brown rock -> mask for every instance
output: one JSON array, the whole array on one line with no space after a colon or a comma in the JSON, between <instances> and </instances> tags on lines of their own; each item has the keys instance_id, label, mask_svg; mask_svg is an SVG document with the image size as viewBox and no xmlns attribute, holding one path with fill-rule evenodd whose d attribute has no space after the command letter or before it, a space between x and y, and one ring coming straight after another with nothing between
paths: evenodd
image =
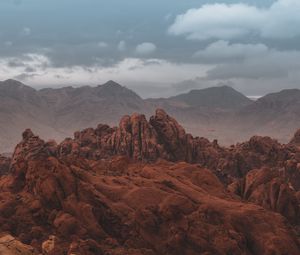
<instances>
[{"instance_id":1,"label":"brown rock","mask_svg":"<svg viewBox=\"0 0 300 255\"><path fill-rule=\"evenodd\" d=\"M26 245L17 240L13 237L10 235L3 235L1 236L0 237L0 254L7 255L37 255L37 253L35 253L34 248L28 245Z\"/></svg>"},{"instance_id":2,"label":"brown rock","mask_svg":"<svg viewBox=\"0 0 300 255\"><path fill-rule=\"evenodd\" d=\"M298 225L300 212L298 204L299 204L296 194L296 192L286 175L281 171L277 169L264 168L250 171L245 178L232 184L230 189L241 196L244 200L246 200L262 206L267 209L272 210L281 214L287 218L291 222Z\"/></svg>"},{"instance_id":3,"label":"brown rock","mask_svg":"<svg viewBox=\"0 0 300 255\"><path fill-rule=\"evenodd\" d=\"M45 142L27 130L21 142L17 146L10 164L11 171L5 176L0 177L0 231L12 233L16 238L40 251L52 255L73 254L88 255L111 254L145 255L164 254L176 255L217 254L245 254L258 255L263 254L298 255L300 251L298 230L299 224L298 201L299 197L298 182L293 180L299 169L299 153L296 148L282 145L269 138L255 137L248 142L229 148L222 148L215 142L211 143L205 138L193 137L185 132L179 123L159 109L149 123L143 115L135 114L123 117L118 128L111 128L105 125L100 125L95 129L89 128L75 134L74 139L67 139L58 145L53 142ZM225 183L232 183L229 188L234 194L225 189ZM52 235L56 237L54 242L48 237Z\"/></svg>"},{"instance_id":4,"label":"brown rock","mask_svg":"<svg viewBox=\"0 0 300 255\"><path fill-rule=\"evenodd\" d=\"M48 240L42 243L42 250L43 254L50 254L55 248L57 240L56 236L52 235L50 235Z\"/></svg>"}]
</instances>

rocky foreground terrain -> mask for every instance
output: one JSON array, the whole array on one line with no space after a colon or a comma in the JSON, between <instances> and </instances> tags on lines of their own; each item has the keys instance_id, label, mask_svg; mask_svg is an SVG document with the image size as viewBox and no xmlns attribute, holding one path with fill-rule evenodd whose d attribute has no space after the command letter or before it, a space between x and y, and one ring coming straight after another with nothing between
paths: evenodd
<instances>
[{"instance_id":1,"label":"rocky foreground terrain","mask_svg":"<svg viewBox=\"0 0 300 255\"><path fill-rule=\"evenodd\" d=\"M144 115L135 114L123 117L118 127L113 128L100 124L96 129L90 128L74 133L74 138L68 138L59 144L54 141L43 141L29 129L24 132L22 141L17 145L11 158L0 156L0 254L13 255L21 254L82 255L154 255L159 254L202 255L300 255L300 130L289 143L284 145L268 137L252 137L249 141L227 148L219 146L217 141L211 142L204 138L194 137L188 134L177 122L160 108L148 121Z\"/></svg>"}]
</instances>

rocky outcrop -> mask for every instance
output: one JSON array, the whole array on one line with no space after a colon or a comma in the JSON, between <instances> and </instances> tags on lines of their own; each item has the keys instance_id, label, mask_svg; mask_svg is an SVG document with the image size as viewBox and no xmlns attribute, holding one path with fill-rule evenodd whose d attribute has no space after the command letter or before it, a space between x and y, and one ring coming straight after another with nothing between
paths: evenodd
<instances>
[{"instance_id":1,"label":"rocky outcrop","mask_svg":"<svg viewBox=\"0 0 300 255\"><path fill-rule=\"evenodd\" d=\"M169 158L174 161L179 160L184 160L188 158L188 147L192 145L189 144L188 137L185 132L185 131L177 122L177 121L168 115L167 115L165 111L161 109L157 109L155 115L150 118L150 123L153 128L157 131L157 140L163 145L165 150L168 154Z\"/></svg>"},{"instance_id":2,"label":"rocky outcrop","mask_svg":"<svg viewBox=\"0 0 300 255\"><path fill-rule=\"evenodd\" d=\"M112 146L112 150L117 153L125 155L135 160L155 160L163 153L163 149L160 145L158 140L158 136L156 130L149 124L144 115L134 114L131 116L127 116L123 117L120 123L119 127L108 141Z\"/></svg>"},{"instance_id":3,"label":"rocky outcrop","mask_svg":"<svg viewBox=\"0 0 300 255\"><path fill-rule=\"evenodd\" d=\"M268 137L253 136L249 141L239 144L235 146L231 146L223 155L218 155L219 161L218 167L223 173L229 177L236 178L240 178L245 176L250 170L257 169L264 167L283 167L285 163L288 159L293 157L293 153L284 145L282 145L275 140Z\"/></svg>"},{"instance_id":4,"label":"rocky outcrop","mask_svg":"<svg viewBox=\"0 0 300 255\"><path fill-rule=\"evenodd\" d=\"M26 245L17 240L12 236L7 234L0 234L0 254L7 255L37 255L37 254L34 250L34 248L28 245Z\"/></svg>"},{"instance_id":5,"label":"rocky outcrop","mask_svg":"<svg viewBox=\"0 0 300 255\"><path fill-rule=\"evenodd\" d=\"M240 201L236 196L228 193L218 178L209 170L200 165L181 162L171 162L160 159L155 162L132 161L133 158L148 157L149 144L156 145L153 138L161 135L138 115L131 117L125 117L119 130L101 126L94 130L89 129L80 134L76 134L75 140L66 140L61 146L51 142L45 142L28 130L24 132L22 141L16 148L11 165L11 173L0 178L0 231L12 233L17 239L41 253L58 255L67 254L93 255L106 254L118 255L155 254L186 255L205 254L252 254L282 254L298 255L300 250L299 240L295 231L281 215L253 204ZM114 156L97 160L94 153L103 146L123 146L128 149L126 141L135 141L132 152L123 156ZM199 138L195 140L213 150L219 147ZM164 142L157 141L158 155L163 155ZM104 137L111 141L116 137L123 143L93 143L106 141ZM248 194L253 185L249 184L244 190ZM95 134L101 134L101 140L94 139ZM180 151L174 150L174 155L180 155ZM143 139L134 135L141 133ZM164 138L170 137L168 131Z\"/></svg>"},{"instance_id":6,"label":"rocky outcrop","mask_svg":"<svg viewBox=\"0 0 300 255\"><path fill-rule=\"evenodd\" d=\"M284 170L276 169L271 169L266 167L262 169L256 169L251 171L241 180L235 182L229 186L229 190L241 196L242 199L262 206L265 208L279 213L286 217L291 223L295 224L299 223L300 210L299 209L299 202L297 192L293 186Z\"/></svg>"},{"instance_id":7,"label":"rocky outcrop","mask_svg":"<svg viewBox=\"0 0 300 255\"><path fill-rule=\"evenodd\" d=\"M210 143L207 139L197 137L195 138L191 135L186 133L184 129L180 126L176 120L171 117L162 109L157 109L155 115L151 117L149 123L143 114L134 114L130 116L124 116L121 120L119 126L115 128L111 128L106 125L100 125L95 129L89 128L80 132L76 132L73 139L67 139L59 145L59 155L64 155L83 156L87 158L97 160L103 158L107 158L113 155L124 155L134 160L140 160L146 162L153 162L159 159L163 159L173 161L184 161L192 163L200 163L204 165L216 165L216 155L224 150L215 143Z\"/></svg>"},{"instance_id":8,"label":"rocky outcrop","mask_svg":"<svg viewBox=\"0 0 300 255\"><path fill-rule=\"evenodd\" d=\"M288 159L292 157L293 152L269 137L261 137L257 136L253 137L247 142L226 148L219 146L217 141L211 142L204 138L196 137L186 133L182 127L175 119L171 117L163 109L158 109L148 122L143 114L134 114L131 116L123 116L118 127L112 128L106 125L100 125L95 129L90 128L76 132L73 139L69 138L59 145L57 154L61 156L73 156L96 160L110 157L116 155L126 156L134 161L139 160L145 162L154 162L159 159L163 159L175 162L183 161L191 163L197 163L212 170L220 179L226 183L230 183L234 178L240 178L244 176L251 170L265 166L272 167L282 167Z\"/></svg>"},{"instance_id":9,"label":"rocky outcrop","mask_svg":"<svg viewBox=\"0 0 300 255\"><path fill-rule=\"evenodd\" d=\"M267 137L253 137L250 141L227 148L220 147L216 141L211 142L204 138L194 137L186 133L176 120L162 110L157 110L155 115L148 122L144 115L136 114L123 117L118 127L112 128L106 125L100 125L95 129L89 128L75 134L73 139L69 138L58 144L53 141L45 142L28 129L23 133L22 141L17 145L11 160L7 160L9 172L0 177L0 232L12 234L22 244L38 254L57 255L97 255L106 254L151 255L242 254L257 255L261 254L296 255L300 253L299 232L300 151L295 146L283 145Z\"/></svg>"}]
</instances>

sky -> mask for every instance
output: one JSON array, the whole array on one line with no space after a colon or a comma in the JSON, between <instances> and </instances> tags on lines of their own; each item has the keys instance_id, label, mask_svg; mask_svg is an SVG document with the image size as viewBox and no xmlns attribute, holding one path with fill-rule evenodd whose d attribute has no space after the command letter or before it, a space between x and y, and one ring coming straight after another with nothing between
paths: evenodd
<instances>
[{"instance_id":1,"label":"sky","mask_svg":"<svg viewBox=\"0 0 300 255\"><path fill-rule=\"evenodd\" d=\"M300 88L300 0L221 0L217 1L211 0L81 0L0 0L0 80L16 79L35 88L92 85L102 84L109 80L113 80L135 91L143 97L164 97L186 92L190 90L222 85L229 85L249 96L258 96L288 88Z\"/></svg>"}]
</instances>

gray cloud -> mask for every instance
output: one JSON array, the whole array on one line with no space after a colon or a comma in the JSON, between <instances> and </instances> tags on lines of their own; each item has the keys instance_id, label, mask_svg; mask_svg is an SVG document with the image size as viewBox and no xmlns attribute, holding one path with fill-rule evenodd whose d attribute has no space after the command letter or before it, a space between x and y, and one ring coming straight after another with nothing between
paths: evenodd
<instances>
[{"instance_id":1,"label":"gray cloud","mask_svg":"<svg viewBox=\"0 0 300 255\"><path fill-rule=\"evenodd\" d=\"M259 55L247 58L243 63L232 63L220 64L215 67L207 72L207 79L232 79L236 78L253 79L269 78L271 79L288 77L291 72L298 72L300 69L300 64L299 60L300 56L300 51L281 51L271 50L262 57Z\"/></svg>"},{"instance_id":2,"label":"gray cloud","mask_svg":"<svg viewBox=\"0 0 300 255\"><path fill-rule=\"evenodd\" d=\"M198 61L209 63L218 63L236 61L240 61L249 58L258 57L262 57L270 51L267 46L263 44L247 44L235 43L231 44L227 41L221 41L217 41L212 43L202 50L195 52L194 57L200 60Z\"/></svg>"},{"instance_id":3,"label":"gray cloud","mask_svg":"<svg viewBox=\"0 0 300 255\"><path fill-rule=\"evenodd\" d=\"M182 82L175 83L172 85L172 89L177 93L184 93L194 89L202 89L214 86L215 87L222 86L227 85L225 86L230 86L238 89L238 87L234 82L230 81L212 81L199 77L195 77L197 78L181 81Z\"/></svg>"}]
</instances>

